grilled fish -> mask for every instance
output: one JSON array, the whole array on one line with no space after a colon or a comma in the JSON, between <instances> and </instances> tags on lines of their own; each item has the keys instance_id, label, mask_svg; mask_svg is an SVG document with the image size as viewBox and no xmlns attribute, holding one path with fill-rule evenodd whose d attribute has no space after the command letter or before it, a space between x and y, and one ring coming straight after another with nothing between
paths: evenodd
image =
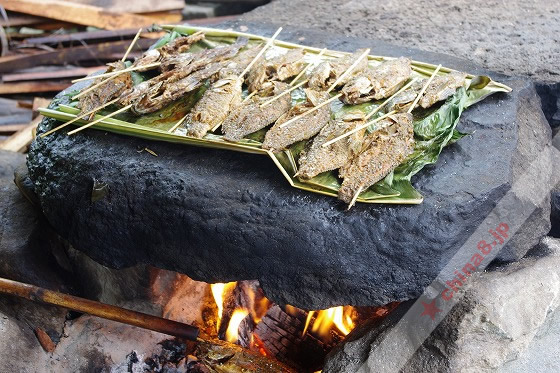
<instances>
[{"instance_id":1,"label":"grilled fish","mask_svg":"<svg viewBox=\"0 0 560 373\"><path fill-rule=\"evenodd\" d=\"M187 135L202 138L209 130L223 122L230 111L241 103L242 87L242 79L239 79L237 75L232 75L214 82L211 87L204 93L202 97L187 116Z\"/></svg>"},{"instance_id":2,"label":"grilled fish","mask_svg":"<svg viewBox=\"0 0 560 373\"><path fill-rule=\"evenodd\" d=\"M341 75L345 73L352 64L364 53L365 49L360 49L350 55L348 55L332 60L324 61L313 69L310 76L308 86L313 89L319 91L328 89ZM368 62L367 58L363 58L354 69L336 86L341 86L347 83L350 79L366 70L368 66Z\"/></svg>"},{"instance_id":3,"label":"grilled fish","mask_svg":"<svg viewBox=\"0 0 560 373\"><path fill-rule=\"evenodd\" d=\"M369 134L365 137L363 150L339 171L339 175L344 179L338 194L339 199L347 203L351 202L355 194L365 190L377 182L381 180L401 163L413 152L414 144L413 133L412 114L406 113L399 113L377 123L377 127L385 127Z\"/></svg>"},{"instance_id":4,"label":"grilled fish","mask_svg":"<svg viewBox=\"0 0 560 373\"><path fill-rule=\"evenodd\" d=\"M266 133L262 148L271 150L276 152L285 149L290 145L302 140L309 139L318 133L328 122L331 114L330 105L325 105L312 113L300 118L284 127L279 127L285 122L309 110L323 102L329 99L329 93L317 91L310 89L305 89L307 100L305 103L296 105L278 119L273 127Z\"/></svg>"},{"instance_id":5,"label":"grilled fish","mask_svg":"<svg viewBox=\"0 0 560 373\"><path fill-rule=\"evenodd\" d=\"M278 118L289 110L291 106L291 94L286 94L279 98L274 102L263 107L259 106L271 98L280 94L290 87L287 84L279 82L272 82L270 87L268 87L234 109L227 117L222 125L222 130L224 134L224 138L229 141L239 141L245 136L261 129L276 121Z\"/></svg>"},{"instance_id":6,"label":"grilled fish","mask_svg":"<svg viewBox=\"0 0 560 373\"><path fill-rule=\"evenodd\" d=\"M424 80L418 80L411 84L412 85L400 93L390 100L386 107L386 111L389 112L395 110L398 112L406 112L417 96L426 82L425 78Z\"/></svg>"},{"instance_id":7,"label":"grilled fish","mask_svg":"<svg viewBox=\"0 0 560 373\"><path fill-rule=\"evenodd\" d=\"M264 89L263 85L270 81L278 80L279 81L283 81L300 73L303 69L305 65L303 49L293 49L284 54L267 61L262 61L254 66L249 72L246 82L247 82L249 92Z\"/></svg>"},{"instance_id":8,"label":"grilled fish","mask_svg":"<svg viewBox=\"0 0 560 373\"><path fill-rule=\"evenodd\" d=\"M230 59L225 67L224 73L219 74L226 76L227 74L240 75L245 69L254 59L263 47L261 44L258 44L239 52L237 55Z\"/></svg>"},{"instance_id":9,"label":"grilled fish","mask_svg":"<svg viewBox=\"0 0 560 373\"><path fill-rule=\"evenodd\" d=\"M332 139L347 132L352 130L365 123L365 117L362 112L345 114L339 122L332 119L329 122L312 141L310 146L300 154L298 176L303 179L309 179L323 172L334 170L343 166L361 150L365 129L363 129L345 138L324 147L323 144Z\"/></svg>"},{"instance_id":10,"label":"grilled fish","mask_svg":"<svg viewBox=\"0 0 560 373\"><path fill-rule=\"evenodd\" d=\"M373 99L378 100L389 97L402 87L412 74L410 59L402 57L397 59L384 62L373 68L369 68L345 84L341 91L342 94L341 101L347 104L354 105L370 101Z\"/></svg>"},{"instance_id":11,"label":"grilled fish","mask_svg":"<svg viewBox=\"0 0 560 373\"><path fill-rule=\"evenodd\" d=\"M119 75L115 78L109 80L104 84L91 91L79 99L79 107L82 112L88 112L116 98L124 91L132 87L133 84L130 72L126 72ZM106 72L113 72L125 69L126 67L124 62L120 61L108 64L108 68ZM106 79L107 78L99 78L94 80L92 84L96 84ZM95 114L94 111L86 120L92 120Z\"/></svg>"},{"instance_id":12,"label":"grilled fish","mask_svg":"<svg viewBox=\"0 0 560 373\"><path fill-rule=\"evenodd\" d=\"M437 102L444 100L454 94L458 88L464 85L466 77L466 73L460 72L452 72L452 73L440 76L436 76L426 90L419 102L420 106L424 108L428 108Z\"/></svg>"}]
</instances>

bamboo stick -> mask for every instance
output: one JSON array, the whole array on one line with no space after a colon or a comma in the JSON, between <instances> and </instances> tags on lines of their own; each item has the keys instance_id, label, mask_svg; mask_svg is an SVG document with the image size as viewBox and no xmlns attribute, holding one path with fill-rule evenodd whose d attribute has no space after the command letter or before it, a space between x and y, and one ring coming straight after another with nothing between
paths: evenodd
<instances>
[{"instance_id":1,"label":"bamboo stick","mask_svg":"<svg viewBox=\"0 0 560 373\"><path fill-rule=\"evenodd\" d=\"M295 121L313 112L339 98L343 95L342 94L338 94L334 96L318 105L303 113L281 124L279 127L282 128Z\"/></svg>"},{"instance_id":2,"label":"bamboo stick","mask_svg":"<svg viewBox=\"0 0 560 373\"><path fill-rule=\"evenodd\" d=\"M272 44L280 32L282 31L282 27L279 27L277 31L274 34L267 42L263 48L261 50L255 57L251 62L243 71L239 76L238 79L242 79L243 77L250 69L263 54Z\"/></svg>"},{"instance_id":3,"label":"bamboo stick","mask_svg":"<svg viewBox=\"0 0 560 373\"><path fill-rule=\"evenodd\" d=\"M306 67L293 79L289 85L292 86L296 81L302 77L312 64L311 62L309 63L308 63ZM320 53L316 56L316 59L320 59L321 56L325 53L327 49L325 48L323 48Z\"/></svg>"},{"instance_id":4,"label":"bamboo stick","mask_svg":"<svg viewBox=\"0 0 560 373\"><path fill-rule=\"evenodd\" d=\"M198 341L199 329L193 326L175 321L154 316L143 313L74 296L3 278L0 278L0 293L8 294L35 301L58 306L110 320L170 335L188 339L192 341Z\"/></svg>"},{"instance_id":5,"label":"bamboo stick","mask_svg":"<svg viewBox=\"0 0 560 373\"><path fill-rule=\"evenodd\" d=\"M121 60L121 62L125 62L129 54L134 46L136 42L139 38L142 31L142 28L140 28L135 36L132 41L125 53Z\"/></svg>"},{"instance_id":6,"label":"bamboo stick","mask_svg":"<svg viewBox=\"0 0 560 373\"><path fill-rule=\"evenodd\" d=\"M246 97L245 98L242 102L243 103L245 103L246 102L258 92L259 91L255 90Z\"/></svg>"},{"instance_id":7,"label":"bamboo stick","mask_svg":"<svg viewBox=\"0 0 560 373\"><path fill-rule=\"evenodd\" d=\"M97 75L93 76L94 75L78 79L72 80L72 84L77 82L90 80L105 77L111 77L115 75L119 75L123 73L128 72L159 66L161 65L161 62L156 62L154 63L145 65L126 68L125 69Z\"/></svg>"},{"instance_id":8,"label":"bamboo stick","mask_svg":"<svg viewBox=\"0 0 560 373\"><path fill-rule=\"evenodd\" d=\"M345 133L337 137L322 144L322 147L325 147L333 143L351 135L352 134L370 126L371 125L396 113L398 111L394 110L384 115L362 125L357 127L352 130Z\"/></svg>"},{"instance_id":9,"label":"bamboo stick","mask_svg":"<svg viewBox=\"0 0 560 373\"><path fill-rule=\"evenodd\" d=\"M363 186L360 186L354 195L349 205L348 206L347 210L349 210L353 207L356 202L359 195L362 191L363 190Z\"/></svg>"},{"instance_id":10,"label":"bamboo stick","mask_svg":"<svg viewBox=\"0 0 560 373\"><path fill-rule=\"evenodd\" d=\"M369 113L368 114L365 118L365 120L367 120L375 114L395 97L402 92L409 88L412 84L418 80L418 78L413 78L412 80L388 98L381 104Z\"/></svg>"},{"instance_id":11,"label":"bamboo stick","mask_svg":"<svg viewBox=\"0 0 560 373\"><path fill-rule=\"evenodd\" d=\"M367 48L351 66L327 89L327 93L328 93L333 89L349 74L355 69L362 59L368 55L371 49Z\"/></svg>"},{"instance_id":12,"label":"bamboo stick","mask_svg":"<svg viewBox=\"0 0 560 373\"><path fill-rule=\"evenodd\" d=\"M410 107L409 108L407 112L407 113L411 113L414 109L414 108L421 98L425 92L425 91L434 78L435 77L442 66L440 63L420 91Z\"/></svg>"},{"instance_id":13,"label":"bamboo stick","mask_svg":"<svg viewBox=\"0 0 560 373\"><path fill-rule=\"evenodd\" d=\"M72 135L83 130L92 126L104 120L112 117L131 108L134 104L130 104L116 111L96 120L92 122L90 122L80 127L69 132L68 131L68 135Z\"/></svg>"},{"instance_id":14,"label":"bamboo stick","mask_svg":"<svg viewBox=\"0 0 560 373\"><path fill-rule=\"evenodd\" d=\"M183 124L186 119L188 115L188 114L184 116L172 127L172 128L168 130L168 132L172 133L182 124Z\"/></svg>"},{"instance_id":15,"label":"bamboo stick","mask_svg":"<svg viewBox=\"0 0 560 373\"><path fill-rule=\"evenodd\" d=\"M273 102L287 94L302 86L303 85L308 82L308 79L305 80L297 85L292 87L293 88L288 89L276 96L266 101L259 106L262 107L263 107Z\"/></svg>"},{"instance_id":16,"label":"bamboo stick","mask_svg":"<svg viewBox=\"0 0 560 373\"><path fill-rule=\"evenodd\" d=\"M98 107L76 117L69 121L65 122L65 123L50 130L40 135L41 139L49 135L50 134L55 132L75 122L104 108L108 106L117 102L119 98L117 98L102 105Z\"/></svg>"}]
</instances>

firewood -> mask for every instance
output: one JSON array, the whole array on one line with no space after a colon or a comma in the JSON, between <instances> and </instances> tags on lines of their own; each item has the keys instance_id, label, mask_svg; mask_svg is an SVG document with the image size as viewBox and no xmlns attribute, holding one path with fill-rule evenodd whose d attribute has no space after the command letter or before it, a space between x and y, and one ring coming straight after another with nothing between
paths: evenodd
<instances>
[{"instance_id":1,"label":"firewood","mask_svg":"<svg viewBox=\"0 0 560 373\"><path fill-rule=\"evenodd\" d=\"M0 95L12 94L27 93L56 92L61 91L69 87L73 83L67 82L19 82L17 83L5 83L0 85Z\"/></svg>"},{"instance_id":2,"label":"firewood","mask_svg":"<svg viewBox=\"0 0 560 373\"><path fill-rule=\"evenodd\" d=\"M56 71L40 71L34 72L20 73L6 74L2 75L2 79L3 83L25 81L47 80L56 79L60 79L85 76L92 73L106 68L106 66L96 66L92 67L79 67L68 69L64 69Z\"/></svg>"}]
</instances>

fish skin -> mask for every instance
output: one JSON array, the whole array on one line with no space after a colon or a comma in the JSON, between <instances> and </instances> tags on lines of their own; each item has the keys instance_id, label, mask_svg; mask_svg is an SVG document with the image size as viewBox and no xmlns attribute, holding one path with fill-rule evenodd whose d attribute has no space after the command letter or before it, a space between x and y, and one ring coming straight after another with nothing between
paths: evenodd
<instances>
[{"instance_id":1,"label":"fish skin","mask_svg":"<svg viewBox=\"0 0 560 373\"><path fill-rule=\"evenodd\" d=\"M228 77L217 81L206 91L187 116L186 122L187 126L187 135L201 138L211 129L224 121L231 110L241 103L242 87L242 79L238 79L237 75L232 75Z\"/></svg>"},{"instance_id":2,"label":"fish skin","mask_svg":"<svg viewBox=\"0 0 560 373\"><path fill-rule=\"evenodd\" d=\"M280 125L294 117L299 115L309 110L330 98L329 94L325 92L320 92L309 89L305 89L307 100L305 103L294 106L286 113L280 116L272 128L266 133L262 148L276 152L286 149L290 145L302 140L309 139L315 135L328 123L331 113L330 105L326 105L286 126L281 128Z\"/></svg>"},{"instance_id":3,"label":"fish skin","mask_svg":"<svg viewBox=\"0 0 560 373\"><path fill-rule=\"evenodd\" d=\"M228 141L239 141L245 136L255 132L275 122L278 118L289 110L291 106L291 94L286 94L270 104L263 107L259 105L290 88L287 84L279 82L273 82L271 88L265 89L265 92L260 92L235 108L227 117L222 125L222 131L224 134L224 139Z\"/></svg>"},{"instance_id":4,"label":"fish skin","mask_svg":"<svg viewBox=\"0 0 560 373\"><path fill-rule=\"evenodd\" d=\"M420 100L419 105L424 108L428 108L437 102L444 100L453 95L459 87L463 86L465 82L466 73L453 71L452 73L435 77L427 88L424 94Z\"/></svg>"},{"instance_id":5,"label":"fish skin","mask_svg":"<svg viewBox=\"0 0 560 373\"><path fill-rule=\"evenodd\" d=\"M313 69L310 75L308 86L312 89L319 91L326 90L362 55L365 49L359 49L350 55L346 55L333 60L327 60L322 62ZM363 58L348 76L340 82L337 86L338 87L342 86L355 76L366 70L368 66L368 62L367 58Z\"/></svg>"},{"instance_id":6,"label":"fish skin","mask_svg":"<svg viewBox=\"0 0 560 373\"><path fill-rule=\"evenodd\" d=\"M398 113L376 124L380 127L388 126L365 136L363 150L347 164L340 169L339 176L344 179L338 194L338 198L349 204L358 190L364 191L377 182L381 180L398 166L413 152L414 146L412 114L406 113Z\"/></svg>"},{"instance_id":7,"label":"fish skin","mask_svg":"<svg viewBox=\"0 0 560 373\"><path fill-rule=\"evenodd\" d=\"M337 169L345 165L350 159L356 155L361 148L363 139L365 132L365 128L347 137L329 145L323 148L324 143L357 127L365 123L365 115L360 112L357 113L350 113L346 115L339 121L332 119L328 123L302 152L298 160L299 166L298 174L301 179L306 180L310 179L321 173Z\"/></svg>"},{"instance_id":8,"label":"fish skin","mask_svg":"<svg viewBox=\"0 0 560 373\"><path fill-rule=\"evenodd\" d=\"M400 89L410 77L412 73L411 62L408 58L401 57L397 59L386 61L376 67L367 69L359 75L351 79L341 90L342 96L340 100L346 104L355 105L373 100L378 100L389 97Z\"/></svg>"},{"instance_id":9,"label":"fish skin","mask_svg":"<svg viewBox=\"0 0 560 373\"><path fill-rule=\"evenodd\" d=\"M102 85L91 91L87 94L79 98L79 107L82 113L88 112L118 97L122 91L126 90L132 87L133 83L130 72L120 74ZM126 65L121 60L116 62L107 64L108 68L106 72L113 72L125 69ZM94 85L106 79L107 78L97 78L91 83ZM97 112L94 112L88 116L87 120L92 120Z\"/></svg>"},{"instance_id":10,"label":"fish skin","mask_svg":"<svg viewBox=\"0 0 560 373\"><path fill-rule=\"evenodd\" d=\"M412 103L420 92L427 80L425 79L415 81L411 86L397 95L389 101L385 108L386 112L389 112L395 110L398 112L406 112L409 108Z\"/></svg>"},{"instance_id":11,"label":"fish skin","mask_svg":"<svg viewBox=\"0 0 560 373\"><path fill-rule=\"evenodd\" d=\"M266 83L270 81L283 81L298 74L304 69L305 65L304 57L305 53L303 49L293 49L284 54L276 57L275 57L270 60L262 60L250 69L246 82L248 86L248 91L251 92L261 90Z\"/></svg>"}]
</instances>

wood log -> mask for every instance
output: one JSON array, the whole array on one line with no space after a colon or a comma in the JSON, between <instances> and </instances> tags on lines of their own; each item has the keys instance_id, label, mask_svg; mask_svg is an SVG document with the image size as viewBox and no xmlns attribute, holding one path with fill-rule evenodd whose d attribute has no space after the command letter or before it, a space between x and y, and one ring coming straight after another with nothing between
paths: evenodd
<instances>
[{"instance_id":1,"label":"wood log","mask_svg":"<svg viewBox=\"0 0 560 373\"><path fill-rule=\"evenodd\" d=\"M29 124L15 133L11 136L0 143L0 149L5 150L17 152L25 152L33 139L34 138L36 129L40 121L42 120L42 116L38 116Z\"/></svg>"},{"instance_id":2,"label":"wood log","mask_svg":"<svg viewBox=\"0 0 560 373\"><path fill-rule=\"evenodd\" d=\"M94 72L101 70L106 69L106 66L96 66L92 67L79 67L54 71L43 71L7 74L2 75L2 79L3 83L13 82L58 79L70 78L86 76Z\"/></svg>"},{"instance_id":3,"label":"wood log","mask_svg":"<svg viewBox=\"0 0 560 373\"><path fill-rule=\"evenodd\" d=\"M0 84L0 95L27 93L57 92L61 91L67 88L73 84L68 81L66 82L30 82L8 83Z\"/></svg>"},{"instance_id":4,"label":"wood log","mask_svg":"<svg viewBox=\"0 0 560 373\"><path fill-rule=\"evenodd\" d=\"M127 39L132 39L137 33L138 29L126 29L122 30L103 30L79 32L60 35L53 35L38 37L28 38L24 41L24 45L36 45L40 44L55 45L66 45L71 44L82 45L81 42L86 42L89 44L97 42L106 42ZM159 38L165 34L164 32L143 32L141 35L142 38L155 39Z\"/></svg>"},{"instance_id":5,"label":"wood log","mask_svg":"<svg viewBox=\"0 0 560 373\"><path fill-rule=\"evenodd\" d=\"M149 12L161 12L173 10L182 9L185 4L184 0L143 0L139 1L121 0L72 0L72 2L99 7L102 7L109 11L116 12L144 13Z\"/></svg>"},{"instance_id":6,"label":"wood log","mask_svg":"<svg viewBox=\"0 0 560 373\"><path fill-rule=\"evenodd\" d=\"M0 73L11 72L15 70L30 68L35 66L44 65L61 65L88 60L109 60L117 54L122 57L130 44L130 41L113 42L96 44L86 46L58 49L53 51L37 52L32 54L9 56L0 58ZM145 50L155 42L149 39L139 39L132 50Z\"/></svg>"},{"instance_id":7,"label":"wood log","mask_svg":"<svg viewBox=\"0 0 560 373\"><path fill-rule=\"evenodd\" d=\"M127 28L138 28L149 25L153 22L150 18L128 13L120 13L107 11L102 8L88 5L78 4L61 0L0 0L0 5L8 10L38 16L50 18L57 20L74 23L87 26L92 26L104 29L111 30Z\"/></svg>"},{"instance_id":8,"label":"wood log","mask_svg":"<svg viewBox=\"0 0 560 373\"><path fill-rule=\"evenodd\" d=\"M4 125L0 125L0 135L10 135L24 128L30 124L26 123L24 124L14 124Z\"/></svg>"}]
</instances>

